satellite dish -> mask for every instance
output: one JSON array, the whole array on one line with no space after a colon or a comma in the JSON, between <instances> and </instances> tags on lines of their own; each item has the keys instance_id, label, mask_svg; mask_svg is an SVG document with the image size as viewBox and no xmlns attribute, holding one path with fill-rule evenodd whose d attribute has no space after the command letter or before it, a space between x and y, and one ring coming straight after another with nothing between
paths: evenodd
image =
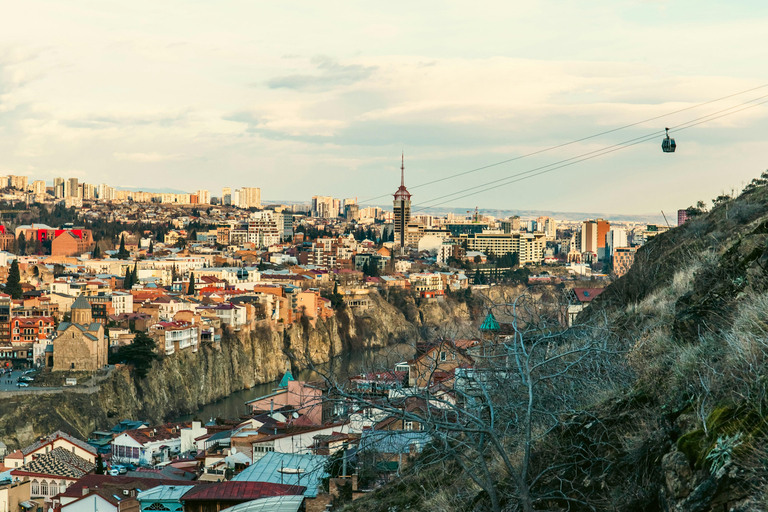
<instances>
[{"instance_id":1,"label":"satellite dish","mask_svg":"<svg viewBox=\"0 0 768 512\"><path fill-rule=\"evenodd\" d=\"M294 419L298 419L299 418L299 414L296 412L294 412L293 411L292 416Z\"/></svg>"},{"instance_id":2,"label":"satellite dish","mask_svg":"<svg viewBox=\"0 0 768 512\"><path fill-rule=\"evenodd\" d=\"M232 453L233 455L237 453L237 451L236 447L232 447L230 451L231 451L231 455Z\"/></svg>"}]
</instances>

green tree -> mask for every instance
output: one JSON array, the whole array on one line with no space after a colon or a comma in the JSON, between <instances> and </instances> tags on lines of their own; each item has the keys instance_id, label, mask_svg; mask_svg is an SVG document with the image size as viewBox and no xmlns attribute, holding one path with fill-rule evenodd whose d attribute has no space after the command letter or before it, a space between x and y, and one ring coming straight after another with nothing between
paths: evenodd
<instances>
[{"instance_id":1,"label":"green tree","mask_svg":"<svg viewBox=\"0 0 768 512\"><path fill-rule=\"evenodd\" d=\"M102 252L98 242L96 242L92 254L92 258L95 259L100 259L102 256Z\"/></svg>"},{"instance_id":2,"label":"green tree","mask_svg":"<svg viewBox=\"0 0 768 512\"><path fill-rule=\"evenodd\" d=\"M149 254L153 254L154 246L154 245L153 241L150 241L150 243L148 251Z\"/></svg>"},{"instance_id":3,"label":"green tree","mask_svg":"<svg viewBox=\"0 0 768 512\"><path fill-rule=\"evenodd\" d=\"M23 232L19 235L18 240L18 249L17 254L20 255L24 255L26 251L26 248L27 244L25 235Z\"/></svg>"},{"instance_id":4,"label":"green tree","mask_svg":"<svg viewBox=\"0 0 768 512\"><path fill-rule=\"evenodd\" d=\"M18 262L15 258L11 264L8 277L6 284L6 293L10 295L13 300L22 299L22 293L20 272Z\"/></svg>"},{"instance_id":5,"label":"green tree","mask_svg":"<svg viewBox=\"0 0 768 512\"><path fill-rule=\"evenodd\" d=\"M124 235L121 235L119 250L118 249L117 257L122 260L127 259L130 255L130 254L126 249L125 244Z\"/></svg>"},{"instance_id":6,"label":"green tree","mask_svg":"<svg viewBox=\"0 0 768 512\"><path fill-rule=\"evenodd\" d=\"M155 340L143 332L138 332L130 345L121 346L115 354L110 358L113 363L121 363L133 365L137 377L142 378L146 377L153 361L157 360L156 345Z\"/></svg>"},{"instance_id":7,"label":"green tree","mask_svg":"<svg viewBox=\"0 0 768 512\"><path fill-rule=\"evenodd\" d=\"M129 266L126 270L126 275L125 273L123 288L127 290L128 290L132 289L133 283L132 284L132 279L133 275L131 270Z\"/></svg>"},{"instance_id":8,"label":"green tree","mask_svg":"<svg viewBox=\"0 0 768 512\"><path fill-rule=\"evenodd\" d=\"M190 272L189 284L188 287L187 294L190 295L194 295L195 293L195 282L194 273Z\"/></svg>"}]
</instances>

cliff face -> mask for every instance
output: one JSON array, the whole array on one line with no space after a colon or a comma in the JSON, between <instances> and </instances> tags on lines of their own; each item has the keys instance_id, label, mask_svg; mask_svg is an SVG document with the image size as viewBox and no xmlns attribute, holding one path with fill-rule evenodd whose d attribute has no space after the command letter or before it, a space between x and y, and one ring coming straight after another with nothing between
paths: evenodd
<instances>
[{"instance_id":1,"label":"cliff face","mask_svg":"<svg viewBox=\"0 0 768 512\"><path fill-rule=\"evenodd\" d=\"M420 327L462 320L462 310L453 304L424 303L420 306L428 313L415 323L408 322L402 313L376 294L372 294L373 308L363 312L341 311L335 317L312 326L309 321L302 321L283 330L272 329L267 325L257 326L252 333L234 332L227 334L218 346L204 345L197 353L187 352L179 353L157 360L145 379L135 380L129 368L118 368L101 384L98 392L90 394L67 391L57 394L18 395L0 400L0 438L11 447L25 446L36 438L60 428L84 438L93 430L110 426L124 418L134 418L159 423L180 415L195 412L202 406L225 397L234 392L279 379L288 367L295 373L314 363L322 363L348 352L388 346L397 343L415 343L420 337Z\"/></svg>"}]
</instances>

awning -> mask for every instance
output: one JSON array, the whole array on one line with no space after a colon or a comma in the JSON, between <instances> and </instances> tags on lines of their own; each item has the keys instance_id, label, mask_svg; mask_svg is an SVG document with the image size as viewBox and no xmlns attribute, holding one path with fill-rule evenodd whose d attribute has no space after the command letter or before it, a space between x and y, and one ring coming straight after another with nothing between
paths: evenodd
<instances>
[{"instance_id":1,"label":"awning","mask_svg":"<svg viewBox=\"0 0 768 512\"><path fill-rule=\"evenodd\" d=\"M37 507L37 503L33 501L25 501L20 503L20 507L27 509L32 509Z\"/></svg>"}]
</instances>

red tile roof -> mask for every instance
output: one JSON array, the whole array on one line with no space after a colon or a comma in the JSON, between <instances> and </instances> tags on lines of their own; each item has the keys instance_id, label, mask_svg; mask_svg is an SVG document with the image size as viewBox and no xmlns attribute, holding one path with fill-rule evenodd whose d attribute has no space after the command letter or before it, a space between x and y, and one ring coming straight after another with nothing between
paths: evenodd
<instances>
[{"instance_id":1,"label":"red tile roof","mask_svg":"<svg viewBox=\"0 0 768 512\"><path fill-rule=\"evenodd\" d=\"M573 292L575 293L577 297L580 302L590 302L596 297L601 294L605 290L602 288L573 288Z\"/></svg>"},{"instance_id":2,"label":"red tile roof","mask_svg":"<svg viewBox=\"0 0 768 512\"><path fill-rule=\"evenodd\" d=\"M248 482L231 481L210 485L202 486L198 489L191 489L181 498L183 502L190 501L236 501L243 502L261 498L275 496L300 495L304 493L307 487L264 482Z\"/></svg>"}]
</instances>

